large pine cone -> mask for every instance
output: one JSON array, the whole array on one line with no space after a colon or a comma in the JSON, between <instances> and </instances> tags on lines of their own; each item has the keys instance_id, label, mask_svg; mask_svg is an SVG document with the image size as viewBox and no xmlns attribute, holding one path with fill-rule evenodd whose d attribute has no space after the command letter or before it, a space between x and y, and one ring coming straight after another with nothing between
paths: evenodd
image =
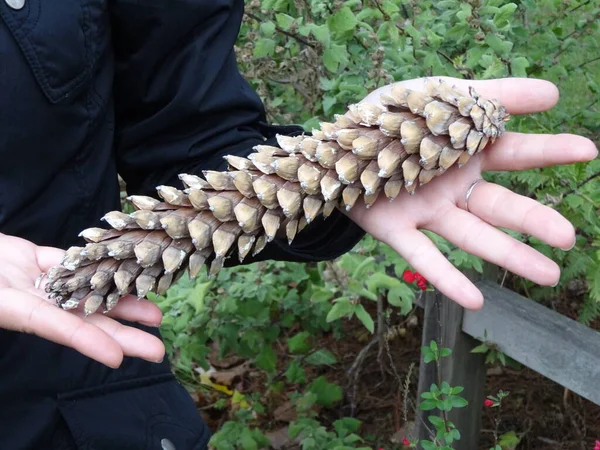
<instances>
[{"instance_id":1,"label":"large pine cone","mask_svg":"<svg viewBox=\"0 0 600 450\"><path fill-rule=\"evenodd\" d=\"M473 89L466 94L443 82L427 81L424 92L407 89L399 83L381 98L384 108L366 104L353 105L333 123L324 123L311 136L277 137L279 147L260 145L246 158L231 155L225 157L229 165L226 172L204 171L204 179L194 175L183 174L179 177L187 188L183 191L167 186L158 186L157 191L163 201L143 196L128 197L136 209L132 214L114 211L103 216L111 229L90 228L80 234L89 243L84 247L71 247L60 265L48 272L47 291L63 309L75 309L83 302L86 315L94 313L102 306L104 312L111 310L122 296L132 293L141 298L151 291L162 294L187 270L194 278L208 261L210 274L216 274L222 267L225 259L236 251L240 262L251 252L256 256L283 226L290 244L298 232L321 213L326 217L337 207L352 208L361 195L368 208L383 191L390 200L396 198L403 186L411 195L421 185L442 174L454 164L464 165L471 156L502 135L509 116L497 101L481 99Z\"/></svg>"}]
</instances>

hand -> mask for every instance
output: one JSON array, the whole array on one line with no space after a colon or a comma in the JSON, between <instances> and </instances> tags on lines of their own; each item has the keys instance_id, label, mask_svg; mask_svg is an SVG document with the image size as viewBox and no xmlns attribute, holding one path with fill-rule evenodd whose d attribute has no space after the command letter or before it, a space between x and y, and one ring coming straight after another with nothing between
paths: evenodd
<instances>
[{"instance_id":1,"label":"hand","mask_svg":"<svg viewBox=\"0 0 600 450\"><path fill-rule=\"evenodd\" d=\"M158 327L162 319L161 311L156 305L145 299L139 301L131 296L120 300L116 308L106 315L94 314L85 318L82 311L67 312L53 305L44 290L43 285L36 289L35 284L37 277L54 266L60 264L64 252L58 249L47 247L39 247L25 240L0 234L0 328L33 334L74 349L85 355L110 367L117 368L121 363L124 356L133 356L156 362L163 360L165 351L163 343L157 337L138 329L123 325L115 320L116 318Z\"/></svg>"},{"instance_id":2,"label":"hand","mask_svg":"<svg viewBox=\"0 0 600 450\"><path fill-rule=\"evenodd\" d=\"M496 228L501 227L531 235L552 246L567 250L575 245L575 232L573 226L555 210L493 183L481 182L475 185L466 210L465 195L470 186L486 171L517 171L592 160L599 154L594 144L588 139L574 135L538 135L508 132L504 136L475 156L461 169L455 167L421 188L412 196L404 192L391 203L383 196L367 211L362 203L358 204L347 214L367 232L392 247L441 292L466 308L476 310L483 306L483 296L470 280L450 263L420 229L430 230L470 253L541 285L552 286L558 283L561 272L557 264L537 251ZM549 82L530 79L503 79L484 81L474 81L445 78L447 82L466 92L471 85L483 98L500 100L511 115L539 112L549 109L557 103L559 96L557 88ZM379 105L379 96L391 89L390 85L372 92L363 101ZM416 90L423 88L423 78L402 82Z\"/></svg>"}]
</instances>

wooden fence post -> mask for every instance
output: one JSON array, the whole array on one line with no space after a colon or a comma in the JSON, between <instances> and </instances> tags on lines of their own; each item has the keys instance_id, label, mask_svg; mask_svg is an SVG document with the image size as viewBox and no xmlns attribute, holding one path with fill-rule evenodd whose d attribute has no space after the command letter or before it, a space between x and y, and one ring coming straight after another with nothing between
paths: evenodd
<instances>
[{"instance_id":1,"label":"wooden fence post","mask_svg":"<svg viewBox=\"0 0 600 450\"><path fill-rule=\"evenodd\" d=\"M455 450L477 450L480 436L482 407L485 396L485 386L486 368L484 355L471 353L472 349L479 344L477 340L462 332L462 325L464 309L440 293L436 291L427 293L424 306L424 319L422 341L423 345L428 345L433 340L441 347L451 348L452 355L441 360L441 379L449 383L452 387L463 386L464 390L460 395L468 401L468 406L451 410L447 418L452 421L461 434L461 439L453 444ZM421 356L419 376L417 406L422 401L421 393L429 391L431 384L439 384L435 362L425 364ZM418 439L432 439L430 432L433 427L427 418L432 415L440 415L439 410L427 411L417 410L416 426Z\"/></svg>"}]
</instances>

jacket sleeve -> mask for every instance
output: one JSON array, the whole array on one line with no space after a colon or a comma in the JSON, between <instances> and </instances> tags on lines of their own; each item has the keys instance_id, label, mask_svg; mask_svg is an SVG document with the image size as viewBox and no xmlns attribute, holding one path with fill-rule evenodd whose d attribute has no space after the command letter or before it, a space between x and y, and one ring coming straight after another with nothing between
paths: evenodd
<instances>
[{"instance_id":1,"label":"jacket sleeve","mask_svg":"<svg viewBox=\"0 0 600 450\"><path fill-rule=\"evenodd\" d=\"M178 173L199 173L206 169L223 170L227 167L223 156L229 154L245 156L259 143L274 143L275 133L291 135L302 133L302 128L295 126L277 127L266 123L264 107L257 95L239 73L234 48L243 14L243 0L113 0L110 13L115 59L115 143L119 172L127 184L129 193L156 196L155 187L161 184L181 186ZM291 261L311 261L332 259L351 249L364 235L364 231L336 209L329 218L316 220L299 233L291 246L284 240L274 240L254 259L247 259L245 263L268 259Z\"/></svg>"}]
</instances>

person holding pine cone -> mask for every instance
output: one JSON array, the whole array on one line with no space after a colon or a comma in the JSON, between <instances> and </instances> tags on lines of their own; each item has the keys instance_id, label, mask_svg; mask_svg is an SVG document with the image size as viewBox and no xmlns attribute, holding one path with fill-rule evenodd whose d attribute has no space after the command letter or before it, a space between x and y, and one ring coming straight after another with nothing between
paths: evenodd
<instances>
[{"instance_id":1,"label":"person holding pine cone","mask_svg":"<svg viewBox=\"0 0 600 450\"><path fill-rule=\"evenodd\" d=\"M518 79L471 81L436 77L403 81L374 91L360 103L308 134L299 126L277 126L267 123L263 104L238 71L233 50L245 8L242 0L147 0L69 0L50 7L39 0L5 0L0 3L0 53L2 60L0 119L0 331L0 441L6 449L206 449L211 434L188 395L172 375L158 329L162 319L159 307L143 298L148 291L164 291L185 272L193 276L203 266L214 273L224 266L268 259L305 262L332 259L350 250L367 233L392 246L417 271L422 288L430 284L468 309L481 308L484 299L476 287L446 260L421 230L431 230L469 252L542 285L556 285L560 275L557 263L497 229L503 227L534 236L554 247L570 250L576 241L573 226L556 211L481 178L485 171L514 171L592 160L598 153L592 142L577 135L540 135L506 132L503 126L510 116L545 111L558 103L558 88L544 80ZM125 181L135 213L121 213L117 172Z\"/></svg>"}]
</instances>

